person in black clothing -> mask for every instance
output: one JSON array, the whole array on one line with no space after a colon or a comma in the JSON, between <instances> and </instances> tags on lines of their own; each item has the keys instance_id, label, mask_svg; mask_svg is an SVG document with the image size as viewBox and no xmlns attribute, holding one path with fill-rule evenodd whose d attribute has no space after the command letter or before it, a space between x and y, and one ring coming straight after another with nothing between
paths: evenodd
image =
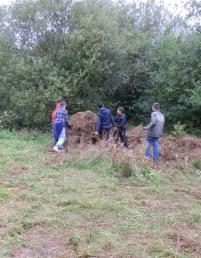
<instances>
[{"instance_id":1,"label":"person in black clothing","mask_svg":"<svg viewBox=\"0 0 201 258\"><path fill-rule=\"evenodd\" d=\"M124 147L128 148L128 145L126 133L126 128L127 118L125 114L125 111L123 107L119 107L117 110L117 116L115 118L115 124L116 130L114 134L115 141L118 142L119 138Z\"/></svg>"}]
</instances>

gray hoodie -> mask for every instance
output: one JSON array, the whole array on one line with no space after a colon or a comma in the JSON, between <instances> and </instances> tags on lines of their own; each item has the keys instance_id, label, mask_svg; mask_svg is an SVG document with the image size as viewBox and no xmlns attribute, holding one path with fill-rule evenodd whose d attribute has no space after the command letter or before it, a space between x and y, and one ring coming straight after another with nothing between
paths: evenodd
<instances>
[{"instance_id":1,"label":"gray hoodie","mask_svg":"<svg viewBox=\"0 0 201 258\"><path fill-rule=\"evenodd\" d=\"M151 120L149 124L143 129L147 130L147 136L149 136L159 138L163 132L165 121L164 115L159 111L161 110L157 110L151 113Z\"/></svg>"}]
</instances>

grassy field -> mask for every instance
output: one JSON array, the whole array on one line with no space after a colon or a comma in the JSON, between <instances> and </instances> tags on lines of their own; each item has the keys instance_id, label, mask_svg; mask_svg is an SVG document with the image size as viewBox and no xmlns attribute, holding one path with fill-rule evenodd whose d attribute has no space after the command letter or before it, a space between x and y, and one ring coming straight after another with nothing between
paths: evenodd
<instances>
[{"instance_id":1,"label":"grassy field","mask_svg":"<svg viewBox=\"0 0 201 258\"><path fill-rule=\"evenodd\" d=\"M55 257L59 258L72 257L167 257L201 257L201 178L198 173L194 174L187 171L155 171L145 167L140 167L141 177L132 176L128 178L120 176L119 172L123 169L119 164L115 165L108 157L107 150L105 156L94 157L95 147L87 155L83 154L55 154L50 152L50 140L47 135L40 135L36 133L12 133L5 131L0 131L0 138L0 257L33 258Z\"/></svg>"}]
</instances>

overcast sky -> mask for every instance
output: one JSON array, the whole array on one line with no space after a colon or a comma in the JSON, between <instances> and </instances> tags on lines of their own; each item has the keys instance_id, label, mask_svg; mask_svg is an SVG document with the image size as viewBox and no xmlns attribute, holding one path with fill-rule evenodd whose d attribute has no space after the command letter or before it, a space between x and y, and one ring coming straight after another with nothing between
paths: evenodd
<instances>
[{"instance_id":1,"label":"overcast sky","mask_svg":"<svg viewBox=\"0 0 201 258\"><path fill-rule=\"evenodd\" d=\"M8 4L13 1L11 0L0 0L0 5Z\"/></svg>"},{"instance_id":2,"label":"overcast sky","mask_svg":"<svg viewBox=\"0 0 201 258\"><path fill-rule=\"evenodd\" d=\"M187 0L163 0L166 6L169 9L174 13L183 13L184 11L184 9L182 7L185 2L187 2ZM0 5L6 5L11 3L15 1L13 0L0 0ZM132 0L125 0L128 2L132 2Z\"/></svg>"}]
</instances>

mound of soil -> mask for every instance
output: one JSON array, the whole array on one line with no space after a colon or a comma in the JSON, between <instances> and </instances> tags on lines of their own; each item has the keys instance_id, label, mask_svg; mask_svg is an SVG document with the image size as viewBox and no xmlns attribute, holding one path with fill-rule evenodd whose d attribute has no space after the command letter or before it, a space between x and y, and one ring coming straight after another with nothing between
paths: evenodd
<instances>
[{"instance_id":1,"label":"mound of soil","mask_svg":"<svg viewBox=\"0 0 201 258\"><path fill-rule=\"evenodd\" d=\"M166 135L161 137L160 141L161 145L161 158L164 162L175 161L175 165L179 161L183 162L184 161L200 159L201 153L201 139L192 136L186 135L182 137L176 137L172 135ZM96 119L96 114L90 111L84 112L79 112L73 115L70 120L71 126L69 129L69 143L77 143L92 144L97 142L99 138L94 135ZM142 157L142 148L145 148L145 146L142 147L145 141L145 137L146 133L142 125L128 129L127 133L129 145L129 148L135 152L137 156ZM112 143L112 136L111 141Z\"/></svg>"},{"instance_id":2,"label":"mound of soil","mask_svg":"<svg viewBox=\"0 0 201 258\"><path fill-rule=\"evenodd\" d=\"M96 114L91 111L87 111L83 112L79 112L71 116L70 123L71 125L69 129L69 140L73 143L92 143L97 140L94 134L96 121Z\"/></svg>"},{"instance_id":3,"label":"mound of soil","mask_svg":"<svg viewBox=\"0 0 201 258\"><path fill-rule=\"evenodd\" d=\"M200 157L201 153L201 140L195 137L186 135L186 136L180 138L172 136L168 135L170 136L163 137L161 140L161 156L166 160L176 160L181 159L179 160L186 159L196 159Z\"/></svg>"},{"instance_id":4,"label":"mound of soil","mask_svg":"<svg viewBox=\"0 0 201 258\"><path fill-rule=\"evenodd\" d=\"M163 161L194 160L200 158L201 154L201 139L192 136L186 135L182 137L176 137L172 135L165 135L160 139L161 147L161 157ZM131 150L135 150L136 153L145 140L145 137L146 133L142 125L133 128L129 130L128 130L127 134L129 143L129 147Z\"/></svg>"},{"instance_id":5,"label":"mound of soil","mask_svg":"<svg viewBox=\"0 0 201 258\"><path fill-rule=\"evenodd\" d=\"M201 140L195 137L186 135L186 136L183 137L179 139L178 143L178 147L184 147L186 150L190 151L195 149L196 148L201 148Z\"/></svg>"},{"instance_id":6,"label":"mound of soil","mask_svg":"<svg viewBox=\"0 0 201 258\"><path fill-rule=\"evenodd\" d=\"M142 125L140 125L138 126L133 128L129 130L128 130L127 134L129 143L129 148L134 149L138 146L142 144L142 143L145 139L145 130L144 130Z\"/></svg>"},{"instance_id":7,"label":"mound of soil","mask_svg":"<svg viewBox=\"0 0 201 258\"><path fill-rule=\"evenodd\" d=\"M162 159L167 161L176 160L177 160L178 154L176 150L177 150L177 139L174 137L170 135L167 136L163 137L162 137L160 141L161 145L160 152Z\"/></svg>"}]
</instances>

